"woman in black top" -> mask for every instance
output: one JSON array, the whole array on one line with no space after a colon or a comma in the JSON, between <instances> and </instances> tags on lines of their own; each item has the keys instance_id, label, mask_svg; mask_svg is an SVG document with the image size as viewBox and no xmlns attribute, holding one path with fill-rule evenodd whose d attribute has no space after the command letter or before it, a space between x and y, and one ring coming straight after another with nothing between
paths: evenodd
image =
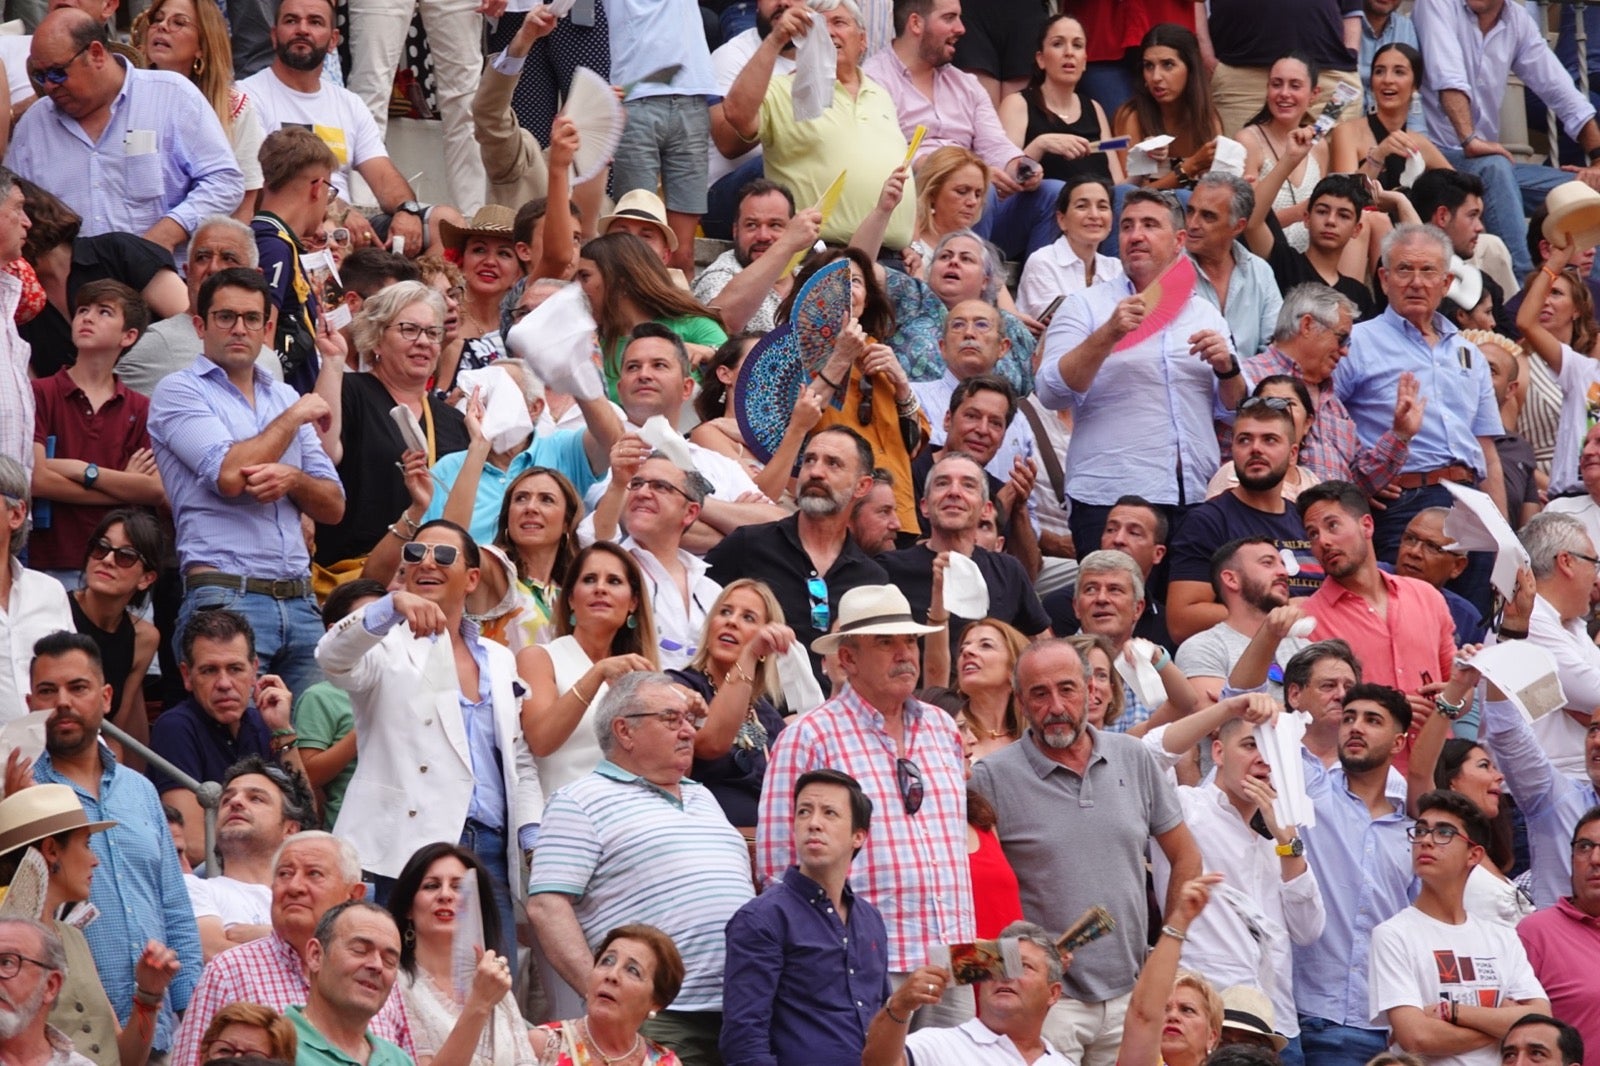
<instances>
[{"instance_id":1,"label":"woman in black top","mask_svg":"<svg viewBox=\"0 0 1600 1066\"><path fill-rule=\"evenodd\" d=\"M1411 152L1420 152L1426 169L1454 169L1425 134L1406 129L1411 103L1422 82L1425 70L1421 54L1409 45L1397 42L1381 46L1374 56L1369 84L1375 104L1373 113L1341 122L1329 134L1332 172L1341 173L1359 172L1377 179L1383 189L1399 189L1401 175Z\"/></svg>"},{"instance_id":2,"label":"woman in black top","mask_svg":"<svg viewBox=\"0 0 1600 1066\"><path fill-rule=\"evenodd\" d=\"M1119 156L1115 153L1089 151L1090 144L1112 137L1109 121L1101 106L1078 88L1087 65L1087 39L1082 25L1074 17L1062 15L1048 21L1040 32L1033 75L1026 88L1003 99L997 110L1006 134L1030 158L1042 164L1045 178L1072 183L1083 180L1100 180L1115 184L1125 180Z\"/></svg>"},{"instance_id":3,"label":"woman in black top","mask_svg":"<svg viewBox=\"0 0 1600 1066\"><path fill-rule=\"evenodd\" d=\"M785 653L795 638L775 598L764 582L741 578L728 584L709 611L696 655L685 668L666 672L705 700L710 714L695 738L695 757L690 776L710 789L734 827L753 830L761 788L771 747L784 722L775 705L781 698L778 680L777 657Z\"/></svg>"}]
</instances>

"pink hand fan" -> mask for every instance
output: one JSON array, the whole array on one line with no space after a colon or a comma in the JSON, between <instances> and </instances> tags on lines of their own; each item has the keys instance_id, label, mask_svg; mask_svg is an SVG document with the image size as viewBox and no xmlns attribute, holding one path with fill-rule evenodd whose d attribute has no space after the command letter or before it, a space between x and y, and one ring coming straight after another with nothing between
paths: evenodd
<instances>
[{"instance_id":1,"label":"pink hand fan","mask_svg":"<svg viewBox=\"0 0 1600 1066\"><path fill-rule=\"evenodd\" d=\"M1175 320L1194 293L1197 282L1196 267L1186 254L1181 254L1139 295L1145 304L1147 313L1139 325L1114 346L1113 351L1120 351L1131 347L1154 335Z\"/></svg>"}]
</instances>

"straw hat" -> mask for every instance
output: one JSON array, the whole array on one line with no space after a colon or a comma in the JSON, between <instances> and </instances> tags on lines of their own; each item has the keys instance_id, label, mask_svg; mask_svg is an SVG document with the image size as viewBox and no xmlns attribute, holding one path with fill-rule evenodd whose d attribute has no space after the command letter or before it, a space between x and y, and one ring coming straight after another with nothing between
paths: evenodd
<instances>
[{"instance_id":1,"label":"straw hat","mask_svg":"<svg viewBox=\"0 0 1600 1066\"><path fill-rule=\"evenodd\" d=\"M608 233L613 222L625 218L642 220L654 224L661 230L670 251L677 251L679 243L676 235L668 224L666 208L662 200L653 192L643 189L635 189L626 193L617 201L613 213L599 218L596 231L601 235Z\"/></svg>"},{"instance_id":2,"label":"straw hat","mask_svg":"<svg viewBox=\"0 0 1600 1066\"><path fill-rule=\"evenodd\" d=\"M906 597L898 587L891 585L864 585L847 590L839 600L839 621L835 630L820 637L812 643L811 649L821 656L830 652L846 637L858 635L922 635L940 632L942 628L915 623Z\"/></svg>"},{"instance_id":3,"label":"straw hat","mask_svg":"<svg viewBox=\"0 0 1600 1066\"><path fill-rule=\"evenodd\" d=\"M1270 1038L1275 1050L1281 1052L1287 1045L1288 1039L1274 1031L1274 1013L1271 1001L1259 990L1251 986L1235 985L1222 991L1221 996L1224 1007L1223 1033L1230 1029Z\"/></svg>"},{"instance_id":4,"label":"straw hat","mask_svg":"<svg viewBox=\"0 0 1600 1066\"><path fill-rule=\"evenodd\" d=\"M513 209L500 204L486 204L475 213L466 227L460 227L447 220L441 220L439 225L441 242L445 249L461 253L468 240L473 237L486 237L511 241L513 237L513 229L516 213Z\"/></svg>"},{"instance_id":5,"label":"straw hat","mask_svg":"<svg viewBox=\"0 0 1600 1066\"><path fill-rule=\"evenodd\" d=\"M1584 251L1600 245L1600 194L1583 182L1576 180L1558 186L1548 194L1546 201L1548 216L1543 225L1542 234L1555 248L1572 244L1575 251Z\"/></svg>"},{"instance_id":6,"label":"straw hat","mask_svg":"<svg viewBox=\"0 0 1600 1066\"><path fill-rule=\"evenodd\" d=\"M69 786L58 784L42 784L24 788L0 801L0 855L64 832L86 828L92 833L102 831L117 825L115 821L90 822L74 791Z\"/></svg>"}]
</instances>

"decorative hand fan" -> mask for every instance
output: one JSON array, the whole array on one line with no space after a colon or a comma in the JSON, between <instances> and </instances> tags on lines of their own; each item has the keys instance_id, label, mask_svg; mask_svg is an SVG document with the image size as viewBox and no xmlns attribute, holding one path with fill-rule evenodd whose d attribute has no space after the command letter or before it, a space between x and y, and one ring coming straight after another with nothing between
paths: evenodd
<instances>
[{"instance_id":1,"label":"decorative hand fan","mask_svg":"<svg viewBox=\"0 0 1600 1066\"><path fill-rule=\"evenodd\" d=\"M784 322L760 339L745 357L734 385L734 412L741 436L752 454L763 463L770 461L784 435L802 389L811 377L803 363L795 326Z\"/></svg>"},{"instance_id":2,"label":"decorative hand fan","mask_svg":"<svg viewBox=\"0 0 1600 1066\"><path fill-rule=\"evenodd\" d=\"M791 312L791 323L796 334L801 361L808 374L815 374L823 368L831 356L838 336L850 319L851 293L850 260L839 259L818 270L802 287L796 297Z\"/></svg>"},{"instance_id":3,"label":"decorative hand fan","mask_svg":"<svg viewBox=\"0 0 1600 1066\"><path fill-rule=\"evenodd\" d=\"M1114 346L1113 351L1125 350L1156 334L1176 318L1193 294L1197 283L1196 267L1187 255L1180 254L1139 296L1145 304L1147 313L1138 326Z\"/></svg>"},{"instance_id":4,"label":"decorative hand fan","mask_svg":"<svg viewBox=\"0 0 1600 1066\"><path fill-rule=\"evenodd\" d=\"M574 72L568 97L562 111L574 121L580 134L580 144L572 165L574 184L580 184L598 175L611 160L623 134L625 114L622 104L604 78L587 67L577 67Z\"/></svg>"},{"instance_id":5,"label":"decorative hand fan","mask_svg":"<svg viewBox=\"0 0 1600 1066\"><path fill-rule=\"evenodd\" d=\"M18 916L38 920L44 917L43 913L48 883L48 868L41 854L35 847L28 847L0 904L0 916L14 917Z\"/></svg>"},{"instance_id":6,"label":"decorative hand fan","mask_svg":"<svg viewBox=\"0 0 1600 1066\"><path fill-rule=\"evenodd\" d=\"M926 133L926 126L919 124L915 129L908 148L903 165L910 165Z\"/></svg>"}]
</instances>

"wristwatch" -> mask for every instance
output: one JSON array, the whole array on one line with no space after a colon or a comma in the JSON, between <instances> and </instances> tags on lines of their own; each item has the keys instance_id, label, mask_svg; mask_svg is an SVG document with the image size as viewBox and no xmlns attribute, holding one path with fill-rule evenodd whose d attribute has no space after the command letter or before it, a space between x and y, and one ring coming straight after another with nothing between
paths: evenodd
<instances>
[{"instance_id":1,"label":"wristwatch","mask_svg":"<svg viewBox=\"0 0 1600 1066\"><path fill-rule=\"evenodd\" d=\"M421 218L424 214L426 210L426 205L414 200L408 200L397 206L394 213L404 212Z\"/></svg>"},{"instance_id":2,"label":"wristwatch","mask_svg":"<svg viewBox=\"0 0 1600 1066\"><path fill-rule=\"evenodd\" d=\"M1305 848L1303 840L1297 836L1292 838L1287 844L1276 844L1275 851L1278 856L1298 858L1303 856Z\"/></svg>"},{"instance_id":3,"label":"wristwatch","mask_svg":"<svg viewBox=\"0 0 1600 1066\"><path fill-rule=\"evenodd\" d=\"M95 485L100 475L100 471L97 465L93 463L88 463L83 473L83 484L85 488L94 488Z\"/></svg>"}]
</instances>

